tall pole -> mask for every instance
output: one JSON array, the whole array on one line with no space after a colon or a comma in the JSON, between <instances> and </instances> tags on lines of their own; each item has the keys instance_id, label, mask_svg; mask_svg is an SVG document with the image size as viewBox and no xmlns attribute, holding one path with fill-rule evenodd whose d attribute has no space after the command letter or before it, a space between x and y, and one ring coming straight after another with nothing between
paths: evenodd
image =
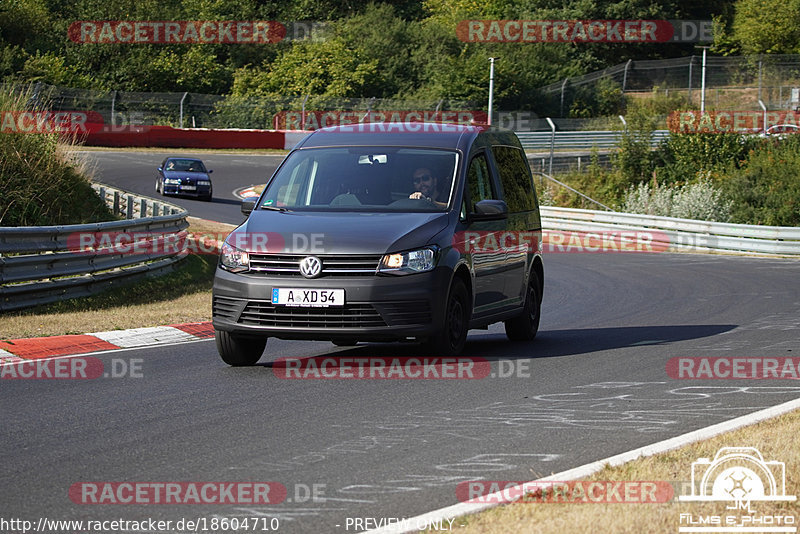
<instances>
[{"instance_id":1,"label":"tall pole","mask_svg":"<svg viewBox=\"0 0 800 534\"><path fill-rule=\"evenodd\" d=\"M494 62L496 58L491 57L489 58L490 64L490 74L489 87L488 110L488 125L492 124L493 97L494 79Z\"/></svg>"},{"instance_id":2,"label":"tall pole","mask_svg":"<svg viewBox=\"0 0 800 534\"><path fill-rule=\"evenodd\" d=\"M703 49L702 62L701 87L701 116L705 110L705 96L706 78L707 50L710 46L695 46Z\"/></svg>"}]
</instances>

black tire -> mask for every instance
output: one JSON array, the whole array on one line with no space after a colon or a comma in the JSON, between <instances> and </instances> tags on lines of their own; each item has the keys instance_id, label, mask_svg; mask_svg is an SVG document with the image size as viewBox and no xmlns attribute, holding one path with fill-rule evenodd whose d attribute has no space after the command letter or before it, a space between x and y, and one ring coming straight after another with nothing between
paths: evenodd
<instances>
[{"instance_id":1,"label":"black tire","mask_svg":"<svg viewBox=\"0 0 800 534\"><path fill-rule=\"evenodd\" d=\"M162 186L159 178L156 181L156 187L155 185L156 192L163 195Z\"/></svg>"},{"instance_id":2,"label":"black tire","mask_svg":"<svg viewBox=\"0 0 800 534\"><path fill-rule=\"evenodd\" d=\"M267 340L267 338L242 338L234 335L229 332L216 330L215 333L216 346L219 354L223 361L229 365L234 366L251 366L258 362L264 351Z\"/></svg>"},{"instance_id":3,"label":"black tire","mask_svg":"<svg viewBox=\"0 0 800 534\"><path fill-rule=\"evenodd\" d=\"M534 339L537 334L540 320L541 300L541 292L538 277L533 273L531 273L526 294L525 303L522 313L518 316L512 319L505 321L505 329L507 337L513 341L529 341Z\"/></svg>"},{"instance_id":4,"label":"black tire","mask_svg":"<svg viewBox=\"0 0 800 534\"><path fill-rule=\"evenodd\" d=\"M213 191L214 190L210 189L208 195L204 196L202 199L207 202L208 202L212 201Z\"/></svg>"},{"instance_id":5,"label":"black tire","mask_svg":"<svg viewBox=\"0 0 800 534\"><path fill-rule=\"evenodd\" d=\"M358 342L357 340L353 339L341 339L337 340L333 340L332 343L337 346L341 347L345 347L356 346Z\"/></svg>"},{"instance_id":6,"label":"black tire","mask_svg":"<svg viewBox=\"0 0 800 534\"><path fill-rule=\"evenodd\" d=\"M434 335L425 343L424 348L430 351L435 355L454 356L460 354L464 347L469 329L470 307L467 290L462 280L456 278L451 285L445 311L445 318L442 330Z\"/></svg>"}]
</instances>

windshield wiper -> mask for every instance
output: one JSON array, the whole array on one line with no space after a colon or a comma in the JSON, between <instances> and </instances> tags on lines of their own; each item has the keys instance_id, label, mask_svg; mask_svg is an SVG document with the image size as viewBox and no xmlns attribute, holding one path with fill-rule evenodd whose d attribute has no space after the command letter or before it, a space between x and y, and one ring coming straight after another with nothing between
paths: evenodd
<instances>
[{"instance_id":1,"label":"windshield wiper","mask_svg":"<svg viewBox=\"0 0 800 534\"><path fill-rule=\"evenodd\" d=\"M271 210L275 211L286 212L292 211L288 209L289 208L274 206L265 206L261 205L259 209Z\"/></svg>"}]
</instances>

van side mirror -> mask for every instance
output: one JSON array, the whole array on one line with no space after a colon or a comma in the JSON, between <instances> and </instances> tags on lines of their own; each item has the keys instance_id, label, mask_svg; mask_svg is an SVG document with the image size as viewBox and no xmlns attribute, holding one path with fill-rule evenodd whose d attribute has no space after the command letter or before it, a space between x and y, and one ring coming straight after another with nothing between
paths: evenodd
<instances>
[{"instance_id":1,"label":"van side mirror","mask_svg":"<svg viewBox=\"0 0 800 534\"><path fill-rule=\"evenodd\" d=\"M507 219L508 215L508 206L503 200L486 199L475 203L474 212L471 217L474 220L482 221L487 220L498 220Z\"/></svg>"},{"instance_id":2,"label":"van side mirror","mask_svg":"<svg viewBox=\"0 0 800 534\"><path fill-rule=\"evenodd\" d=\"M243 215L248 215L254 210L257 201L253 199L244 199L241 204L241 211Z\"/></svg>"}]
</instances>

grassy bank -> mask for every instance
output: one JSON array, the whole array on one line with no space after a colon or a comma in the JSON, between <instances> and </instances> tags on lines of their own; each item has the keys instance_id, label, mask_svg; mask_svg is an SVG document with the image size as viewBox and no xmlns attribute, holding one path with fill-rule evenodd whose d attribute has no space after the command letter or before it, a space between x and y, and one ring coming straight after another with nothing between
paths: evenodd
<instances>
[{"instance_id":1,"label":"grassy bank","mask_svg":"<svg viewBox=\"0 0 800 534\"><path fill-rule=\"evenodd\" d=\"M631 534L642 532L672 534L689 524L680 522L681 514L729 516L739 511L726 510L726 502L699 503L678 501L678 496L692 493L689 489L693 462L700 458L713 458L720 447L754 447L760 451L766 461L776 460L785 463L786 483L786 495L797 495L800 491L800 449L796 446L795 437L800 431L800 411L794 411L778 418L740 429L665 453L642 459L615 468L607 468L584 480L591 481L667 481L676 488L675 495L669 502L653 504L610 504L582 503L577 504L529 502L506 505L475 515L457 519L453 525L465 525L455 531L466 534L497 534L511 532L541 533L580 532ZM795 521L799 520L797 502L753 502L754 515L793 516Z\"/></svg>"}]
</instances>

